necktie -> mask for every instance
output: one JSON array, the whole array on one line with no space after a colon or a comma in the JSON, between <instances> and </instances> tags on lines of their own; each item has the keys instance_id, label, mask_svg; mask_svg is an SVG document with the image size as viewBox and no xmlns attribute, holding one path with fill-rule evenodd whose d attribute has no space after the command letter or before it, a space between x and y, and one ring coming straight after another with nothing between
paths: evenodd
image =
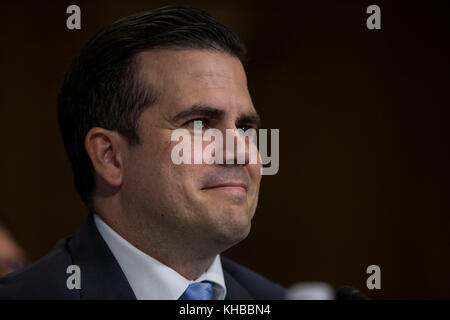
<instances>
[{"instance_id":1,"label":"necktie","mask_svg":"<svg viewBox=\"0 0 450 320\"><path fill-rule=\"evenodd\" d=\"M189 285L188 287L179 299L180 300L213 300L214 295L213 294L213 285L211 282L207 281L204 281L200 282L195 282Z\"/></svg>"}]
</instances>

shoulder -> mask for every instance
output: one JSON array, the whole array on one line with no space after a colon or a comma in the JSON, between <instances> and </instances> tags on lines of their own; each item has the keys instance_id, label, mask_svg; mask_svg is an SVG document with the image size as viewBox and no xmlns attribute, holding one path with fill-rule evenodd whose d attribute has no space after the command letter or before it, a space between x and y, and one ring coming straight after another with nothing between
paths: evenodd
<instances>
[{"instance_id":1,"label":"shoulder","mask_svg":"<svg viewBox=\"0 0 450 320\"><path fill-rule=\"evenodd\" d=\"M66 283L68 276L66 272L68 266L72 264L71 258L66 245L70 238L60 240L48 254L39 260L20 270L0 278L0 300L11 299L76 299L78 294L75 290L68 290Z\"/></svg>"},{"instance_id":2,"label":"shoulder","mask_svg":"<svg viewBox=\"0 0 450 320\"><path fill-rule=\"evenodd\" d=\"M247 290L254 299L271 299L280 300L284 298L285 292L285 288L269 280L261 275L242 265L225 257L221 256L222 265L225 273L226 272L231 276L242 286Z\"/></svg>"}]
</instances>

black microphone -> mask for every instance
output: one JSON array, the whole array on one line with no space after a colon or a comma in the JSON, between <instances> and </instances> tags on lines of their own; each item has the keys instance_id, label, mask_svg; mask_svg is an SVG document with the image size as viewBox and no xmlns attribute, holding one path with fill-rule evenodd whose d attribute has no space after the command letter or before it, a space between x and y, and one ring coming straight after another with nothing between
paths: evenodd
<instances>
[{"instance_id":1,"label":"black microphone","mask_svg":"<svg viewBox=\"0 0 450 320\"><path fill-rule=\"evenodd\" d=\"M336 296L336 300L369 300L367 296L366 296L358 290L352 287L348 286L343 286L337 291Z\"/></svg>"}]
</instances>

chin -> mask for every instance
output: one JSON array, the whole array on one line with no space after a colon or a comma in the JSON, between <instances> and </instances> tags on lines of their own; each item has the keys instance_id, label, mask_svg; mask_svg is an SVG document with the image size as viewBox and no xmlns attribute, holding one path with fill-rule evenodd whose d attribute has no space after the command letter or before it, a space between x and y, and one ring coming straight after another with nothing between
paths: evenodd
<instances>
[{"instance_id":1,"label":"chin","mask_svg":"<svg viewBox=\"0 0 450 320\"><path fill-rule=\"evenodd\" d=\"M227 221L223 221L218 225L216 225L216 238L218 242L225 246L230 247L238 243L243 240L249 235L251 228L251 220L247 214L242 214L236 215L236 212L232 213L233 214L227 213L228 217Z\"/></svg>"}]
</instances>

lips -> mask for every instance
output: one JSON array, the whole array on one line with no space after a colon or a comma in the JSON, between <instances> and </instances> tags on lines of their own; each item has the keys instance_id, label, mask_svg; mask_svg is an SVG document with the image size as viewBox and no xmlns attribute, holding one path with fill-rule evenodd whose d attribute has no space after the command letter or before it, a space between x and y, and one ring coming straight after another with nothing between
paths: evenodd
<instances>
[{"instance_id":1,"label":"lips","mask_svg":"<svg viewBox=\"0 0 450 320\"><path fill-rule=\"evenodd\" d=\"M209 186L202 188L202 190L222 190L227 191L225 190L232 191L236 191L247 192L248 187L247 186L244 182L222 182L224 183L220 183Z\"/></svg>"}]
</instances>

